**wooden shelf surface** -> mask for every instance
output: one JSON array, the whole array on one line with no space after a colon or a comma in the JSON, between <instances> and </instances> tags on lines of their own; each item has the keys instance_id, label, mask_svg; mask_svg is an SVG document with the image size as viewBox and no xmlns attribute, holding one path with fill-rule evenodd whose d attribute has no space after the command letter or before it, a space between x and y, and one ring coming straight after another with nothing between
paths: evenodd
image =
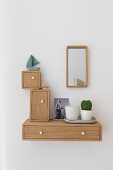
<instances>
[{"instance_id":1,"label":"wooden shelf surface","mask_svg":"<svg viewBox=\"0 0 113 170\"><path fill-rule=\"evenodd\" d=\"M73 124L67 123L62 120L57 120L59 121L53 120L52 120L48 122L31 122L28 118L23 124L22 132L22 136L23 140L58 140L56 141L65 140L71 140L88 141L101 141L102 139L102 125L98 122L91 124Z\"/></svg>"}]
</instances>

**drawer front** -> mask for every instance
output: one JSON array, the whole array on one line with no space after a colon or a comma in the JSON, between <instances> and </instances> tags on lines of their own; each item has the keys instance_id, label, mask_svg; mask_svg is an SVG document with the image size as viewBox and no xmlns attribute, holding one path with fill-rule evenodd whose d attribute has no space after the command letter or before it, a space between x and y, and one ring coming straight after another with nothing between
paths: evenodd
<instances>
[{"instance_id":1,"label":"drawer front","mask_svg":"<svg viewBox=\"0 0 113 170\"><path fill-rule=\"evenodd\" d=\"M23 81L22 79L23 83L22 81L23 87L24 88L38 88L39 89L41 85L41 77L40 72L34 72L36 73L32 72L23 72Z\"/></svg>"},{"instance_id":2,"label":"drawer front","mask_svg":"<svg viewBox=\"0 0 113 170\"><path fill-rule=\"evenodd\" d=\"M48 121L49 119L49 104L48 91L31 91L31 120L34 121L32 120L37 121Z\"/></svg>"},{"instance_id":3,"label":"drawer front","mask_svg":"<svg viewBox=\"0 0 113 170\"><path fill-rule=\"evenodd\" d=\"M29 126L24 126L24 130L23 137L25 139L35 139L39 140L38 139L42 140L46 139L55 140L101 140L100 135L100 128L98 127L70 127L72 126L68 127L59 127L43 126L45 127L37 126L31 126L27 125Z\"/></svg>"}]
</instances>

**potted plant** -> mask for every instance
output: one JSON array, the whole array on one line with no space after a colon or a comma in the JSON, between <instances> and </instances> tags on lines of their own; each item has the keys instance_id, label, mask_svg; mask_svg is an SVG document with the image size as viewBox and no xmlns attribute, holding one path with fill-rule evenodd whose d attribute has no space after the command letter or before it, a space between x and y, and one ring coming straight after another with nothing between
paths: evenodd
<instances>
[{"instance_id":1,"label":"potted plant","mask_svg":"<svg viewBox=\"0 0 113 170\"><path fill-rule=\"evenodd\" d=\"M93 115L92 110L92 102L89 100L83 100L81 103L81 110L82 108L81 113L81 119L84 120L91 120Z\"/></svg>"}]
</instances>

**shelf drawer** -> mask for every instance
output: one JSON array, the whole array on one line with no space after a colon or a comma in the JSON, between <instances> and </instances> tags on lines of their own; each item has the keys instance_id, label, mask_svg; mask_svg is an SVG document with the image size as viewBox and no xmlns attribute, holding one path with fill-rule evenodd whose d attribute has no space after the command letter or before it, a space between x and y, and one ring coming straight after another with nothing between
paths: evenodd
<instances>
[{"instance_id":1,"label":"shelf drawer","mask_svg":"<svg viewBox=\"0 0 113 170\"><path fill-rule=\"evenodd\" d=\"M41 73L38 71L23 71L22 74L22 88L35 88L39 89L41 86Z\"/></svg>"},{"instance_id":2,"label":"shelf drawer","mask_svg":"<svg viewBox=\"0 0 113 170\"><path fill-rule=\"evenodd\" d=\"M100 127L88 127L70 126L48 126L32 125L26 125L24 126L23 127L23 139L29 139L46 140L78 140L101 140L100 133L101 135L101 131Z\"/></svg>"}]
</instances>

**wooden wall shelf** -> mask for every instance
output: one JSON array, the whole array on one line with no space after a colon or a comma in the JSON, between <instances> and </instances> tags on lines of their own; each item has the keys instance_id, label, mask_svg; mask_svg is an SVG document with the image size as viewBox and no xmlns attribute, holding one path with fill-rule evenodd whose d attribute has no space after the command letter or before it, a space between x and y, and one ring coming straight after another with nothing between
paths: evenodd
<instances>
[{"instance_id":1,"label":"wooden wall shelf","mask_svg":"<svg viewBox=\"0 0 113 170\"><path fill-rule=\"evenodd\" d=\"M57 121L52 120L48 122L32 122L28 119L23 123L22 132L22 136L23 140L58 140L68 140L77 141L75 140L84 141L101 141L102 139L102 127L100 123L99 122L92 124L73 124L65 123L63 120Z\"/></svg>"}]
</instances>

